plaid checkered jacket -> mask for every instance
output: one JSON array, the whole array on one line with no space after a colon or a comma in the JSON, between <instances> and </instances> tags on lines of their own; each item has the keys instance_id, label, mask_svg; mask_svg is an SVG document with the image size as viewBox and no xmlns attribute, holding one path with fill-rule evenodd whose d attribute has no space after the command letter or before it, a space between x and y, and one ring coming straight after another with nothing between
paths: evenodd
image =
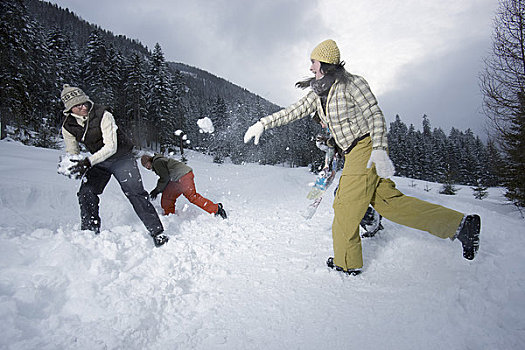
<instances>
[{"instance_id":1,"label":"plaid checkered jacket","mask_svg":"<svg viewBox=\"0 0 525 350\"><path fill-rule=\"evenodd\" d=\"M349 82L343 83L338 80L333 84L329 92L325 110L323 110L320 97L312 90L304 97L294 104L271 115L261 118L260 122L264 125L265 130L286 124L317 112L322 122L326 124L339 147L343 150L349 149L353 141L369 133L371 137L373 149L387 149L387 129L385 119L369 86L364 78L345 72Z\"/></svg>"}]
</instances>

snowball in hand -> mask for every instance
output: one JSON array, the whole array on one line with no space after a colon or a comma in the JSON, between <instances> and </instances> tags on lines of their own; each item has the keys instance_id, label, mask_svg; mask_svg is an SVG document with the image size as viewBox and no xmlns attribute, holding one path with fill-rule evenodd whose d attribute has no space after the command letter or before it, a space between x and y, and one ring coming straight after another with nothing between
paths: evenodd
<instances>
[{"instance_id":1,"label":"snowball in hand","mask_svg":"<svg viewBox=\"0 0 525 350\"><path fill-rule=\"evenodd\" d=\"M76 177L71 174L70 168L79 163L72 161L75 160L80 160L84 158L86 158L85 157L79 154L75 155L68 154L60 156L58 165L57 170L58 173L74 179Z\"/></svg>"}]
</instances>

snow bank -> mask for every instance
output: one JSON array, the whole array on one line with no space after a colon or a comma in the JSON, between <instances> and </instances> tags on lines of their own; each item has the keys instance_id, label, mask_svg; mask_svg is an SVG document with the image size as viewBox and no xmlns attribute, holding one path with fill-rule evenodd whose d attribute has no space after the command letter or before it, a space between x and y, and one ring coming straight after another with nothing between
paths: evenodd
<instances>
[{"instance_id":1,"label":"snow bank","mask_svg":"<svg viewBox=\"0 0 525 350\"><path fill-rule=\"evenodd\" d=\"M363 275L349 278L325 267L326 258L332 254L331 223L333 214L330 195L323 201L314 217L308 222L299 214L307 207L306 193L313 176L307 170L255 165L214 164L210 158L194 152L185 153L195 171L197 191L214 201L223 202L229 218L224 221L208 214L181 198L177 202L177 214L161 218L171 239L166 246L156 249L115 180L111 180L101 199L102 232L98 237L79 229L79 214L76 193L79 182L57 174L57 165L61 152L1 141L0 149L0 348L13 349L415 349L523 349L525 345L525 262L523 221L511 206L504 204L501 189L490 189L490 197L482 201L475 200L469 187L463 187L456 196L439 195L439 185L396 177L397 186L406 193L465 212L481 214L482 230L480 252L474 261L463 260L460 243L445 240L383 220L384 230L376 237L363 241L365 266ZM155 187L156 175L141 168L146 189Z\"/></svg>"}]
</instances>

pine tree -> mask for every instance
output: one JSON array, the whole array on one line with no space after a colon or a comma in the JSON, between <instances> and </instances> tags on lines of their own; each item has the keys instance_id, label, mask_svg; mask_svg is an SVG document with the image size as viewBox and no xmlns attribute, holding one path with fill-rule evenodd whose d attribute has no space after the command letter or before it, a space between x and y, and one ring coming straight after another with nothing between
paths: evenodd
<instances>
[{"instance_id":1,"label":"pine tree","mask_svg":"<svg viewBox=\"0 0 525 350\"><path fill-rule=\"evenodd\" d=\"M23 0L14 0L12 1L0 1L0 87L0 110L1 138L6 137L5 128L6 124L11 123L18 127L22 127L28 123L27 114L22 112L31 110L31 99L28 93L31 82L30 76L32 66L31 62L32 42L33 37L31 20L28 16L26 7Z\"/></svg>"},{"instance_id":2,"label":"pine tree","mask_svg":"<svg viewBox=\"0 0 525 350\"><path fill-rule=\"evenodd\" d=\"M281 161L287 163L290 167L307 166L317 157L324 160L324 154L318 150L315 144L315 137L321 130L321 126L307 117L299 121L293 123L287 131L289 136L287 138L288 142L285 143L284 147L284 159Z\"/></svg>"},{"instance_id":3,"label":"pine tree","mask_svg":"<svg viewBox=\"0 0 525 350\"><path fill-rule=\"evenodd\" d=\"M408 176L407 143L406 139L408 131L406 124L402 122L400 116L396 115L395 121L390 124L390 129L388 135L389 155L396 168L396 176Z\"/></svg>"},{"instance_id":4,"label":"pine tree","mask_svg":"<svg viewBox=\"0 0 525 350\"><path fill-rule=\"evenodd\" d=\"M491 123L494 135L497 139L503 152L502 181L507 190L505 196L518 207L525 207L525 48L525 1L519 0L501 0L499 10L495 22L492 50L491 54L485 61L486 68L481 75L481 88L484 98L484 111Z\"/></svg>"},{"instance_id":5,"label":"pine tree","mask_svg":"<svg viewBox=\"0 0 525 350\"><path fill-rule=\"evenodd\" d=\"M184 160L183 151L183 147L187 146L191 144L187 134L188 126L186 119L186 111L183 100L185 94L187 90L181 73L179 70L175 70L172 74L171 89L172 114L172 118L174 126L177 130L176 132L180 130L183 132L182 136L178 138L179 145L183 162Z\"/></svg>"},{"instance_id":6,"label":"pine tree","mask_svg":"<svg viewBox=\"0 0 525 350\"><path fill-rule=\"evenodd\" d=\"M34 136L32 145L38 147L58 149L60 148L60 144L57 138L56 126L51 125L52 122L48 119L44 118L41 122L42 127L39 129L38 133Z\"/></svg>"},{"instance_id":7,"label":"pine tree","mask_svg":"<svg viewBox=\"0 0 525 350\"><path fill-rule=\"evenodd\" d=\"M482 185L482 181L480 178L477 183L476 187L472 187L473 193L475 198L481 200L487 197L488 195L488 189L486 186Z\"/></svg>"},{"instance_id":8,"label":"pine tree","mask_svg":"<svg viewBox=\"0 0 525 350\"><path fill-rule=\"evenodd\" d=\"M525 90L519 94L521 107L516 113L510 124L504 137L505 142L504 147L505 156L503 169L504 171L503 183L507 190L505 194L506 198L516 205L521 208L525 207Z\"/></svg>"},{"instance_id":9,"label":"pine tree","mask_svg":"<svg viewBox=\"0 0 525 350\"><path fill-rule=\"evenodd\" d=\"M414 178L418 178L419 170L417 161L419 154L417 151L418 139L417 133L413 124L410 124L407 134L406 141L406 149L405 147L406 154L405 156L407 160L406 167L407 173L407 177Z\"/></svg>"},{"instance_id":10,"label":"pine tree","mask_svg":"<svg viewBox=\"0 0 525 350\"><path fill-rule=\"evenodd\" d=\"M126 111L124 125L126 125L131 135L134 144L138 146L144 146L143 142L146 138L145 130L147 121L146 118L146 100L145 85L146 81L145 72L144 61L138 53L133 53L126 63L126 73L127 79L125 79L123 84L125 105L124 110Z\"/></svg>"},{"instance_id":11,"label":"pine tree","mask_svg":"<svg viewBox=\"0 0 525 350\"><path fill-rule=\"evenodd\" d=\"M444 182L457 182L461 179L462 169L463 168L462 161L463 157L462 152L463 149L462 144L462 132L455 128L451 128L451 129L445 151L446 166Z\"/></svg>"},{"instance_id":12,"label":"pine tree","mask_svg":"<svg viewBox=\"0 0 525 350\"><path fill-rule=\"evenodd\" d=\"M175 124L175 118L171 96L171 76L167 67L161 47L157 42L154 48L150 61L151 68L148 76L149 86L149 92L147 96L148 122L150 123L148 139L156 142L160 147L161 152L175 149L178 145L175 139L174 134L178 128Z\"/></svg>"},{"instance_id":13,"label":"pine tree","mask_svg":"<svg viewBox=\"0 0 525 350\"><path fill-rule=\"evenodd\" d=\"M434 177L430 180L434 182L439 182L444 181L445 177L445 172L447 161L447 146L448 140L446 135L441 128L436 128L433 132L433 140L434 144L433 147L435 150L435 172Z\"/></svg>"},{"instance_id":14,"label":"pine tree","mask_svg":"<svg viewBox=\"0 0 525 350\"><path fill-rule=\"evenodd\" d=\"M230 156L233 163L236 164L241 164L244 162L251 162L255 161L254 153L256 149L253 143L245 144L242 138L245 130L250 126L248 122L250 117L250 113L245 103L241 100L237 100L232 107L231 123L232 133L230 138L231 142L231 152ZM260 112L256 112L256 116L262 114L262 107L260 106L255 108L260 110Z\"/></svg>"},{"instance_id":15,"label":"pine tree","mask_svg":"<svg viewBox=\"0 0 525 350\"><path fill-rule=\"evenodd\" d=\"M51 91L55 94L49 102L52 113L50 124L53 127L59 127L63 118L62 111L64 107L60 98L60 92L64 84L68 84L72 86L78 86L80 82L80 68L79 59L77 52L72 43L67 37L63 35L59 29L55 27L47 33L46 40L49 53L49 60L50 68L53 78L51 82Z\"/></svg>"},{"instance_id":16,"label":"pine tree","mask_svg":"<svg viewBox=\"0 0 525 350\"><path fill-rule=\"evenodd\" d=\"M453 174L448 168L445 172L445 174L446 178L442 186L442 189L438 192L441 194L450 195L454 195L457 193L458 189L454 184L454 183L452 178Z\"/></svg>"},{"instance_id":17,"label":"pine tree","mask_svg":"<svg viewBox=\"0 0 525 350\"><path fill-rule=\"evenodd\" d=\"M459 166L460 170L460 173L458 181L460 183L468 185L474 185L478 180L481 176L480 172L481 172L478 161L477 147L475 138L471 130L467 129L465 133L460 133L461 137L461 152L460 154L461 158Z\"/></svg>"},{"instance_id":18,"label":"pine tree","mask_svg":"<svg viewBox=\"0 0 525 350\"><path fill-rule=\"evenodd\" d=\"M486 159L484 163L487 171L485 180L484 184L490 187L493 187L501 185L500 173L503 166L501 155L495 144L494 140L489 139L487 143L486 150Z\"/></svg>"},{"instance_id":19,"label":"pine tree","mask_svg":"<svg viewBox=\"0 0 525 350\"><path fill-rule=\"evenodd\" d=\"M124 58L120 51L116 49L114 45L110 44L107 50L107 66L106 68L107 74L105 78L108 98L110 98L115 118L122 119L125 113L123 109L125 105L123 86L123 81L126 79L123 73L124 67L125 67Z\"/></svg>"},{"instance_id":20,"label":"pine tree","mask_svg":"<svg viewBox=\"0 0 525 350\"><path fill-rule=\"evenodd\" d=\"M475 164L475 168L471 172L469 178L472 184L476 184L487 185L490 174L490 167L488 163L488 155L487 148L478 136L476 136L474 145L473 146L473 155Z\"/></svg>"},{"instance_id":21,"label":"pine tree","mask_svg":"<svg viewBox=\"0 0 525 350\"><path fill-rule=\"evenodd\" d=\"M227 107L223 98L218 95L210 111L209 116L214 126L215 130L211 138L211 143L209 147L209 151L214 157L214 163L223 163L225 157L229 155L229 141L228 143L229 133L229 121L227 117Z\"/></svg>"},{"instance_id":22,"label":"pine tree","mask_svg":"<svg viewBox=\"0 0 525 350\"><path fill-rule=\"evenodd\" d=\"M85 54L85 60L83 65L82 80L84 85L84 89L93 101L103 105L112 106L114 102L114 99L109 82L108 65L109 67L108 56L105 42L102 37L100 30L93 30L90 35Z\"/></svg>"},{"instance_id":23,"label":"pine tree","mask_svg":"<svg viewBox=\"0 0 525 350\"><path fill-rule=\"evenodd\" d=\"M27 124L32 131L40 135L40 139L47 138L42 142L51 146L56 144L55 136L58 134L57 126L53 125L56 120L56 111L53 105L50 101L56 99L60 91L56 89L55 78L55 72L52 66L51 53L48 46L44 31L34 23L33 32L33 44L30 63L31 71L29 79L28 94L32 102L32 108L26 112L31 121Z\"/></svg>"},{"instance_id":24,"label":"pine tree","mask_svg":"<svg viewBox=\"0 0 525 350\"><path fill-rule=\"evenodd\" d=\"M423 115L423 119L422 123L423 129L421 136L422 136L421 143L422 154L421 157L420 162L422 170L421 179L429 181L433 181L436 177L437 172L436 167L437 152L434 147L435 143L433 138L433 134L431 128L431 124L429 119L427 115Z\"/></svg>"}]
</instances>

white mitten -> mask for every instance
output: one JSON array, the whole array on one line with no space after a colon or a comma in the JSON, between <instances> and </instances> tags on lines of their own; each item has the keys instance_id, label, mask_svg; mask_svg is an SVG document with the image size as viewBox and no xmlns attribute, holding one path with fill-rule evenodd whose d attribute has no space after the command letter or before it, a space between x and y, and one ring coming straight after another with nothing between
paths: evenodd
<instances>
[{"instance_id":1,"label":"white mitten","mask_svg":"<svg viewBox=\"0 0 525 350\"><path fill-rule=\"evenodd\" d=\"M372 150L370 158L367 164L367 168L371 167L373 163L375 163L377 175L383 178L389 178L393 176L395 172L395 168L386 151L384 150Z\"/></svg>"},{"instance_id":2,"label":"white mitten","mask_svg":"<svg viewBox=\"0 0 525 350\"><path fill-rule=\"evenodd\" d=\"M249 127L244 136L244 143L248 143L253 137L254 139L254 144L257 145L262 134L264 130L264 126L259 120L258 122Z\"/></svg>"}]
</instances>

